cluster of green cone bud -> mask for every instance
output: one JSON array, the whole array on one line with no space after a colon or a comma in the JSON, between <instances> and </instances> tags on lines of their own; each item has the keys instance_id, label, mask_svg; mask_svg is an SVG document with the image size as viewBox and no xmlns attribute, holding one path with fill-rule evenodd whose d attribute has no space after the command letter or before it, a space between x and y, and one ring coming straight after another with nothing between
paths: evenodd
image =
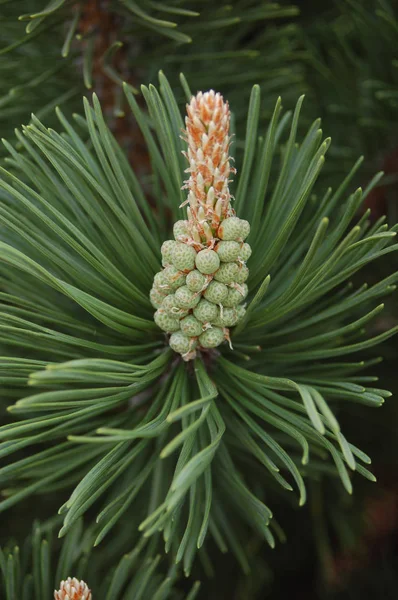
<instances>
[{"instance_id":1,"label":"cluster of green cone bud","mask_svg":"<svg viewBox=\"0 0 398 600\"><path fill-rule=\"evenodd\" d=\"M191 100L186 118L189 168L190 177L185 187L189 188L187 204L188 219L177 221L173 227L174 240L166 240L161 247L163 269L155 275L150 297L152 305L157 309L154 316L155 323L168 334L170 347L187 361L193 359L198 351L217 347L226 340L231 344L229 328L237 324L245 314L244 302L248 292L246 281L250 272L245 264L251 254L251 248L245 241L250 232L250 226L248 222L237 217L231 207L228 186L228 175L234 170L230 167L228 152L230 141L228 134L230 116L228 106L220 95L211 91L205 94L200 93Z\"/></svg>"},{"instance_id":2,"label":"cluster of green cone bud","mask_svg":"<svg viewBox=\"0 0 398 600\"><path fill-rule=\"evenodd\" d=\"M249 223L234 216L222 221L218 230L219 238L213 238L213 245L199 249L197 244L191 245L187 234L180 233L183 226L188 232L188 221L177 221L175 228L175 240L168 240L161 246L163 270L156 274L150 296L151 302L157 310L153 318L161 329L170 334L170 346L188 360L194 357L198 348L215 348L225 340L229 340L229 327L236 325L246 312L243 304L248 292L246 281L249 273L246 262L251 253L250 245L243 242L249 232Z\"/></svg>"}]
</instances>

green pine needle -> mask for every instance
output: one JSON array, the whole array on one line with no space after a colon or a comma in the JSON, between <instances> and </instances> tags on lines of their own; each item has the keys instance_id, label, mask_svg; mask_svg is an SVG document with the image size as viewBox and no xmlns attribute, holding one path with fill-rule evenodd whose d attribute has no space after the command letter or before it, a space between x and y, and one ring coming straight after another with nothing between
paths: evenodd
<instances>
[{"instance_id":1,"label":"green pine needle","mask_svg":"<svg viewBox=\"0 0 398 600\"><path fill-rule=\"evenodd\" d=\"M241 216L252 221L248 312L243 325L233 333L234 350L222 345L221 352L200 357L193 366L180 361L152 319L153 312L148 296L154 273L160 269L160 246L172 221L180 217L185 164L181 154L182 114L166 77L161 72L159 90L152 86L142 89L150 117L141 108L127 85L125 94L147 144L153 170L151 204L105 122L98 99L84 101L85 117L71 122L58 110L59 128L49 129L37 118L18 135L21 152L5 141L9 156L0 181L0 277L2 284L0 312L2 388L18 421L0 427L0 455L10 461L0 469L0 480L6 492L0 510L5 510L30 495L63 489L70 496L60 509L64 521L59 535L68 537L83 514L95 507L97 514L93 537L100 546L122 519L132 515L145 540L162 532L166 549L188 576L197 552L211 537L220 548L230 547L245 571L248 562L236 522L248 527L274 547L281 528L273 522L271 489L279 487L282 496L293 491L300 506L305 503L307 482L318 477L324 463L338 475L347 492L352 493L352 470L372 480L368 457L345 438L337 419L348 401L379 407L389 392L373 387L359 372L367 365L352 356L384 341L397 331L365 332L383 308L379 298L394 291L398 275L392 275L370 287L354 288L346 283L367 264L397 249L394 239L397 230L356 216L359 207L378 180L377 176L365 191L348 192L357 164L336 192L324 191L317 182L331 140L323 140L317 119L302 139L298 131L301 97L291 119L283 117L279 99L267 131L260 131L261 94L257 85L253 88L243 157L237 161L236 205ZM163 207L170 209L170 221L165 222ZM18 452L29 447L29 456Z\"/></svg>"},{"instance_id":2,"label":"green pine needle","mask_svg":"<svg viewBox=\"0 0 398 600\"><path fill-rule=\"evenodd\" d=\"M107 600L136 600L140 598L149 598L157 600L195 600L200 586L199 582L195 582L187 594L183 594L178 589L179 574L174 565L167 570L159 554L152 558L143 542L137 543L133 549L119 557L118 548L106 548L101 551L91 550L87 543L87 535L90 531L83 532L83 522L79 520L65 538L61 546L53 541L55 523L50 521L43 524L35 523L31 534L25 541L21 549L12 543L0 549L0 589L5 600L49 598L53 596L53 591L59 589L61 581L70 577L84 580L92 591L92 595Z\"/></svg>"}]
</instances>

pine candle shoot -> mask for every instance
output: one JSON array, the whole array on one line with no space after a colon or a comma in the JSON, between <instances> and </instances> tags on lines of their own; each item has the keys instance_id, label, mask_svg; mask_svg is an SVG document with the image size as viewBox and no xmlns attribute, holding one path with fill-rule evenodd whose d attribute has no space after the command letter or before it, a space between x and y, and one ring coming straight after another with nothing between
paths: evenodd
<instances>
[{"instance_id":1,"label":"pine candle shoot","mask_svg":"<svg viewBox=\"0 0 398 600\"><path fill-rule=\"evenodd\" d=\"M231 197L229 189L230 175L237 171L231 166L229 152L231 138L229 134L230 112L228 104L219 93L211 91L205 93L199 92L187 106L185 140L189 148L184 152L189 164L186 171L190 175L183 188L188 190L188 198L180 207L187 206L187 219L177 221L173 227L174 240L166 240L161 247L163 269L155 275L150 295L151 302L156 309L154 320L161 329L170 335L169 342L172 349L188 361L194 359L198 350L215 348L225 341L230 342L230 328L237 324L245 314L244 301L248 293L247 280L249 273L246 263L251 254L251 248L245 241L251 230L248 222L237 217L231 205Z\"/></svg>"}]
</instances>

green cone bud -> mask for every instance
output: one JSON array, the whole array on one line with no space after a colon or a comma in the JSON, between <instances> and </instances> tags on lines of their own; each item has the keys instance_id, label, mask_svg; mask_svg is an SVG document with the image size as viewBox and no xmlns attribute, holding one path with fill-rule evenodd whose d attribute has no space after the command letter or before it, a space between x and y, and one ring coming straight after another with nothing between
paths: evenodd
<instances>
[{"instance_id":1,"label":"green cone bud","mask_svg":"<svg viewBox=\"0 0 398 600\"><path fill-rule=\"evenodd\" d=\"M212 327L200 335L199 340L200 345L205 348L214 348L220 345L225 339L225 335L222 329L218 327Z\"/></svg>"},{"instance_id":2,"label":"green cone bud","mask_svg":"<svg viewBox=\"0 0 398 600\"><path fill-rule=\"evenodd\" d=\"M220 260L218 254L214 250L208 249L204 249L197 254L195 263L198 270L203 274L212 274L219 268L220 264Z\"/></svg>"},{"instance_id":3,"label":"green cone bud","mask_svg":"<svg viewBox=\"0 0 398 600\"><path fill-rule=\"evenodd\" d=\"M233 216L235 217L230 217L225 219L220 225L218 229L218 235L220 239L227 241L231 241L233 240L238 241L240 237L240 218Z\"/></svg>"},{"instance_id":4,"label":"green cone bud","mask_svg":"<svg viewBox=\"0 0 398 600\"><path fill-rule=\"evenodd\" d=\"M174 316L174 314L179 307L177 307L174 294L172 293L173 294L168 294L164 299L162 303L162 310L168 314L170 316Z\"/></svg>"},{"instance_id":5,"label":"green cone bud","mask_svg":"<svg viewBox=\"0 0 398 600\"><path fill-rule=\"evenodd\" d=\"M183 333L179 331L180 332L173 333L170 337L169 343L171 348L176 352L181 354L185 354L189 352L191 348L191 342L190 338Z\"/></svg>"},{"instance_id":6,"label":"green cone bud","mask_svg":"<svg viewBox=\"0 0 398 600\"><path fill-rule=\"evenodd\" d=\"M250 225L248 221L246 220L242 220L241 218L241 239L244 240L249 236L250 232Z\"/></svg>"},{"instance_id":7,"label":"green cone bud","mask_svg":"<svg viewBox=\"0 0 398 600\"><path fill-rule=\"evenodd\" d=\"M193 313L196 318L203 323L211 322L217 317L218 313L218 309L217 305L203 298L194 309Z\"/></svg>"},{"instance_id":8,"label":"green cone bud","mask_svg":"<svg viewBox=\"0 0 398 600\"><path fill-rule=\"evenodd\" d=\"M240 224L240 219L237 217L229 217L223 221L220 225L218 229L218 236L223 240L229 241L232 240L238 241L240 237L240 233L241 229Z\"/></svg>"},{"instance_id":9,"label":"green cone bud","mask_svg":"<svg viewBox=\"0 0 398 600\"><path fill-rule=\"evenodd\" d=\"M222 263L219 269L214 275L214 279L220 282L228 285L229 284L236 282L236 278L238 275L239 267L236 263L232 262L230 263Z\"/></svg>"},{"instance_id":10,"label":"green cone bud","mask_svg":"<svg viewBox=\"0 0 398 600\"><path fill-rule=\"evenodd\" d=\"M202 324L196 317L192 315L188 315L180 321L181 331L186 335L190 337L198 337L203 331Z\"/></svg>"},{"instance_id":11,"label":"green cone bud","mask_svg":"<svg viewBox=\"0 0 398 600\"><path fill-rule=\"evenodd\" d=\"M224 326L224 325L220 317L219 311L217 315L211 322L211 325L223 328Z\"/></svg>"},{"instance_id":12,"label":"green cone bud","mask_svg":"<svg viewBox=\"0 0 398 600\"><path fill-rule=\"evenodd\" d=\"M245 262L249 259L252 253L252 251L251 247L248 243L244 243L241 248L239 254L239 259Z\"/></svg>"},{"instance_id":13,"label":"green cone bud","mask_svg":"<svg viewBox=\"0 0 398 600\"><path fill-rule=\"evenodd\" d=\"M154 308L159 308L161 305L165 297L168 292L164 290L158 288L154 286L151 290L150 293L150 300Z\"/></svg>"},{"instance_id":14,"label":"green cone bud","mask_svg":"<svg viewBox=\"0 0 398 600\"><path fill-rule=\"evenodd\" d=\"M243 284L248 278L249 274L249 270L247 266L245 265L241 265L239 269L239 271L235 279L235 282L239 284Z\"/></svg>"},{"instance_id":15,"label":"green cone bud","mask_svg":"<svg viewBox=\"0 0 398 600\"><path fill-rule=\"evenodd\" d=\"M156 287L160 288L163 286L167 287L168 283L165 277L164 271L159 271L161 272L156 273L154 277L154 287Z\"/></svg>"},{"instance_id":16,"label":"green cone bud","mask_svg":"<svg viewBox=\"0 0 398 600\"><path fill-rule=\"evenodd\" d=\"M180 323L178 319L171 317L166 313L161 310L155 311L154 319L155 323L164 331L168 333L177 332L180 328Z\"/></svg>"},{"instance_id":17,"label":"green cone bud","mask_svg":"<svg viewBox=\"0 0 398 600\"><path fill-rule=\"evenodd\" d=\"M241 243L234 241L221 241L217 246L216 250L221 262L232 262L237 260L239 256L241 249Z\"/></svg>"},{"instance_id":18,"label":"green cone bud","mask_svg":"<svg viewBox=\"0 0 398 600\"><path fill-rule=\"evenodd\" d=\"M207 281L206 277L199 271L195 269L189 273L186 277L186 284L189 289L194 292L201 292L204 287Z\"/></svg>"},{"instance_id":19,"label":"green cone bud","mask_svg":"<svg viewBox=\"0 0 398 600\"><path fill-rule=\"evenodd\" d=\"M180 308L187 309L191 309L195 307L199 302L201 298L200 294L191 291L188 286L184 285L176 290L175 295L175 300L177 304Z\"/></svg>"},{"instance_id":20,"label":"green cone bud","mask_svg":"<svg viewBox=\"0 0 398 600\"><path fill-rule=\"evenodd\" d=\"M189 236L189 231L188 227L189 223L187 220L179 220L174 224L173 229L173 235L177 241L179 236Z\"/></svg>"},{"instance_id":21,"label":"green cone bud","mask_svg":"<svg viewBox=\"0 0 398 600\"><path fill-rule=\"evenodd\" d=\"M172 253L176 243L174 240L168 240L163 243L161 247L162 261L163 266L165 266L172 263Z\"/></svg>"},{"instance_id":22,"label":"green cone bud","mask_svg":"<svg viewBox=\"0 0 398 600\"><path fill-rule=\"evenodd\" d=\"M239 317L238 313L236 308L231 308L223 307L222 310L220 308L218 315L219 319L218 322L222 324L223 327L231 327L237 324Z\"/></svg>"},{"instance_id":23,"label":"green cone bud","mask_svg":"<svg viewBox=\"0 0 398 600\"><path fill-rule=\"evenodd\" d=\"M249 235L250 231L250 224L245 220L240 219L235 216L226 219L221 223L218 229L218 235L222 240L229 241L233 240L238 241L243 241Z\"/></svg>"},{"instance_id":24,"label":"green cone bud","mask_svg":"<svg viewBox=\"0 0 398 600\"><path fill-rule=\"evenodd\" d=\"M236 310L237 310L238 322L244 317L246 313L246 309L243 305L239 305Z\"/></svg>"},{"instance_id":25,"label":"green cone bud","mask_svg":"<svg viewBox=\"0 0 398 600\"><path fill-rule=\"evenodd\" d=\"M227 297L222 304L225 307L230 307L230 308L238 306L246 297L248 293L248 287L244 282L240 287L240 289L236 288L231 288L229 289Z\"/></svg>"},{"instance_id":26,"label":"green cone bud","mask_svg":"<svg viewBox=\"0 0 398 600\"><path fill-rule=\"evenodd\" d=\"M177 303L175 296L175 294L168 294L163 300L161 306L162 311L166 312L171 317L180 319L188 314L188 312L186 309L182 309Z\"/></svg>"},{"instance_id":27,"label":"green cone bud","mask_svg":"<svg viewBox=\"0 0 398 600\"><path fill-rule=\"evenodd\" d=\"M170 289L170 290L174 291L180 287L185 284L186 276L172 265L168 265L163 271L164 277L166 282Z\"/></svg>"},{"instance_id":28,"label":"green cone bud","mask_svg":"<svg viewBox=\"0 0 398 600\"><path fill-rule=\"evenodd\" d=\"M172 263L175 268L181 271L192 271L195 267L195 259L197 255L195 249L192 247L180 242L173 242L174 245L172 251Z\"/></svg>"},{"instance_id":29,"label":"green cone bud","mask_svg":"<svg viewBox=\"0 0 398 600\"><path fill-rule=\"evenodd\" d=\"M228 287L224 284L214 280L210 282L210 283L204 292L204 296L207 300L216 304L222 303L227 297L229 292Z\"/></svg>"}]
</instances>

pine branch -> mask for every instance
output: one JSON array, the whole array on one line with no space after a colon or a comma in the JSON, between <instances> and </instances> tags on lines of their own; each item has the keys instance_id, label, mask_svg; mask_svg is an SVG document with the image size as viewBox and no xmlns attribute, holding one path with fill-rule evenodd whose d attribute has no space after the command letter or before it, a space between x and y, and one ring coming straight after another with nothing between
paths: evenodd
<instances>
[{"instance_id":1,"label":"pine branch","mask_svg":"<svg viewBox=\"0 0 398 600\"><path fill-rule=\"evenodd\" d=\"M183 594L177 589L178 572L174 566L164 573L160 573L161 557L150 558L144 542L138 543L134 549L124 555L120 560L117 552L110 547L99 553L90 547L89 531L83 532L83 523L79 520L65 538L60 548L53 540L54 530L54 523L34 524L32 534L25 541L21 549L13 543L0 549L0 572L2 576L2 589L5 600L48 598L53 597L53 590L61 590L57 598L64 598L66 593L60 582L66 582L71 573L75 574L75 582L70 582L77 589L77 584L81 578L82 594L77 593L72 598L88 600L99 598L106 600L135 600L139 598L194 600L199 589L199 583L195 582L190 592Z\"/></svg>"},{"instance_id":2,"label":"pine branch","mask_svg":"<svg viewBox=\"0 0 398 600\"><path fill-rule=\"evenodd\" d=\"M7 142L9 170L2 169L0 217L3 227L0 258L0 274L3 286L0 320L4 395L17 402L9 409L19 420L0 428L0 456L9 456L9 463L0 469L0 480L8 492L0 507L2 511L30 495L57 489L68 495L60 511L65 516L60 535L67 535L90 506L99 511L94 534L98 545L125 514L146 538L162 531L166 548L189 575L197 551L212 538L221 549L230 548L246 571L248 563L240 531L241 523L272 545L282 532L272 516L272 490L279 486L284 495L296 488L300 505L306 501L306 482L318 477L322 464L337 475L350 494L352 470L373 481L367 454L345 439L337 418L348 400L377 408L390 394L365 382L360 370L371 365L353 356L388 339L395 330L368 337L365 326L382 308L378 298L395 290L395 274L369 288L353 289L344 284L366 265L398 248L393 242L396 230L377 223L372 226L367 215L351 226L359 205L378 180L377 176L366 191L347 192L354 169L335 193L322 191L317 182L330 141L323 141L317 120L302 141L297 135L301 98L289 126L278 101L267 132L259 132L260 96L258 87L253 88L242 167L238 156L235 209L252 223L249 289L246 321L235 333L231 329L234 351L224 344L210 354L199 354L193 369L169 349L168 339L153 322L149 294L154 274L160 269L160 246L171 225L164 216L165 206L175 220L180 219L185 164L180 136L181 113L166 78L161 73L159 92L153 85L143 90L150 118L140 108L127 85L126 96L146 141L151 159L154 206L151 212L138 180L105 123L98 100L85 101L85 118L76 117L74 125L58 112L63 134L47 128L35 117L19 136L23 153ZM17 454L23 448L30 448L28 457Z\"/></svg>"},{"instance_id":3,"label":"pine branch","mask_svg":"<svg viewBox=\"0 0 398 600\"><path fill-rule=\"evenodd\" d=\"M219 85L234 103L238 129L245 118L246 101L241 88L261 80L267 104L264 108L265 118L271 109L277 93L283 93L286 100L292 102L305 87L298 62L292 59L297 48L297 32L295 24L284 24L287 18L295 18L299 11L292 5L283 6L273 3L260 6L253 0L232 4L226 2L216 6L209 2L187 1L183 3L172 0L167 4L144 0L138 2L117 0L106 2L50 2L46 10L42 0L7 3L1 4L2 32L0 74L4 87L3 96L0 100L0 123L3 135L11 137L13 128L29 121L32 111L40 118L56 105L72 111L77 108L69 99L80 93L83 86L96 91L100 98L104 113L115 120L109 124L121 145L131 145L131 138L125 134L132 130L131 120L124 118L126 106L121 86L125 80L133 87L152 78L154 64L177 77L181 71L195 70L198 86L204 90L213 84L207 68L210 60L218 72ZM16 110L14 88L18 89L18 106ZM184 99L183 90L179 91L179 101ZM138 163L139 157L135 151L132 158ZM220 48L220 35L224 41ZM75 85L70 91L71 80ZM260 31L259 24L265 25Z\"/></svg>"},{"instance_id":4,"label":"pine branch","mask_svg":"<svg viewBox=\"0 0 398 600\"><path fill-rule=\"evenodd\" d=\"M305 76L314 106L323 119L326 126L333 127L332 165L342 170L349 161L353 161L359 153L364 153L368 161L367 170L370 179L377 163L382 167L381 155L388 156L396 147L396 118L398 85L396 64L396 34L398 22L397 6L388 0L367 0L363 2L351 0L328 8L323 16L302 29L300 33L305 49L303 60L307 67Z\"/></svg>"}]
</instances>

